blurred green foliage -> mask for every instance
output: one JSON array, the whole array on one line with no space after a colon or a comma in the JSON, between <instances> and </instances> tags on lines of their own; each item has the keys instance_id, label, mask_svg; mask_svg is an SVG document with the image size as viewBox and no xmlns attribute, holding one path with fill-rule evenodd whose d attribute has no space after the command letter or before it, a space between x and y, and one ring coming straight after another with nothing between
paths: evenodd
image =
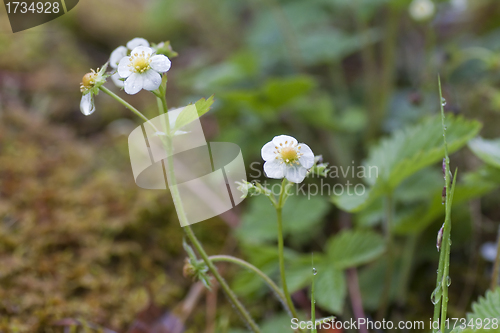
<instances>
[{"instance_id":1,"label":"blurred green foliage","mask_svg":"<svg viewBox=\"0 0 500 333\"><path fill-rule=\"evenodd\" d=\"M172 311L183 298L191 282L181 276L184 257L181 232L168 193L136 189L129 167L125 135L138 124L130 113L101 94L96 99L97 111L89 118L79 113L79 83L84 73L105 63L114 48L139 35L155 42L170 40L178 54L169 73L167 97L171 107L187 105L215 93L213 109L201 118L208 140L237 142L248 164L260 160L259 149L275 135L289 134L306 143L333 166L380 166L380 179L326 178L331 186L348 180L369 186L369 192L364 197L291 197L285 207L286 262L290 289L306 298L311 274L311 251L318 270L316 289L319 315L352 316L345 269L356 266L365 311L373 316L380 305L389 264L382 236L385 197L390 191L394 199L394 271L389 292L391 316L413 319L429 318L437 259L436 234L442 222L442 138L436 116L440 102L437 98L436 76L440 72L445 95L452 166L460 169L455 195L450 297L450 315L464 317L473 299L485 293L492 265L480 256L480 244L496 239L500 177L498 166L498 143L500 120L500 2L491 0L466 1L465 9L453 1L436 1L437 12L430 21L418 22L409 17L407 0L281 0L244 2L225 0L185 1L86 0L55 22L14 35L3 25L0 39L0 331L50 332L56 321L66 317L84 320L124 332L150 302ZM265 198L248 198L231 229L219 218L193 226L210 252L235 252L278 280L275 212ZM288 322L266 288L253 274L223 266L224 272L262 325L263 332L277 332ZM214 324L221 333L240 324L223 301ZM154 98L146 93L126 97L149 117L157 115ZM199 332L205 329L207 309L199 304L186 332ZM492 306L498 292L489 294L478 303ZM349 216L337 208L357 212ZM6 22L5 13L0 11L0 22ZM300 304L301 312L308 313L307 306ZM317 185L317 178L306 181Z\"/></svg>"}]
</instances>

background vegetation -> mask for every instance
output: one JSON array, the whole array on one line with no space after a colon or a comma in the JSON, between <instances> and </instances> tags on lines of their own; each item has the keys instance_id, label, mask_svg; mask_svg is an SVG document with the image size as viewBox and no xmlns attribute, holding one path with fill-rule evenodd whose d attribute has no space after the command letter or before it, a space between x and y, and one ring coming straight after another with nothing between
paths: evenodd
<instances>
[{"instance_id":1,"label":"background vegetation","mask_svg":"<svg viewBox=\"0 0 500 333\"><path fill-rule=\"evenodd\" d=\"M452 170L459 170L454 202L448 316L462 318L472 311L472 303L490 287L500 211L500 143L490 140L500 137L500 2L493 0L435 1L435 13L427 19L415 20L409 13L409 0L271 0L267 1L193 0L86 0L61 18L39 27L12 35L3 8L0 16L0 332L57 332L74 327L122 332L174 332L180 326L187 332L240 332L244 328L218 289L208 292L183 275L182 233L169 193L136 188L129 165L127 135L141 122L103 93L96 98L97 111L87 118L79 112L79 84L84 73L105 63L113 49L136 36L157 42L169 40L179 56L172 60L167 93L170 106L183 106L214 93L216 101L211 112L201 118L207 141L230 141L241 146L246 163L261 161L260 148L275 135L289 134L304 142L333 166L379 165L380 178L363 180L369 192L361 197L332 196L290 197L284 212L287 255L287 276L295 303L302 313L310 313L311 252L315 252L317 317L333 314L348 320L361 308L369 318L428 321L434 311L431 299L437 268L436 235L443 221L441 160L443 156L437 78L440 73L447 117ZM210 254L231 254L243 257L278 281L275 213L265 198L253 197L229 213L192 226ZM266 287L252 273L221 264L220 269L266 332L286 332L289 319ZM145 93L126 97L149 117L156 116L155 100ZM362 181L348 177L327 178L328 184ZM499 292L489 297L499 300ZM481 316L480 310L468 316Z\"/></svg>"}]
</instances>

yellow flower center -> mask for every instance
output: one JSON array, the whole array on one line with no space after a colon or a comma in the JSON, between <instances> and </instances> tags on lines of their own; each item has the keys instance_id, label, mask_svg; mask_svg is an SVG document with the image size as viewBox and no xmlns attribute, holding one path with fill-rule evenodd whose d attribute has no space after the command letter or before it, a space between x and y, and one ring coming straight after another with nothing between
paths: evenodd
<instances>
[{"instance_id":1,"label":"yellow flower center","mask_svg":"<svg viewBox=\"0 0 500 333\"><path fill-rule=\"evenodd\" d=\"M144 50L141 54L136 53L134 54L129 58L131 62L129 65L135 73L137 73L141 74L150 69L150 61L151 63L150 55L145 54Z\"/></svg>"},{"instance_id":2,"label":"yellow flower center","mask_svg":"<svg viewBox=\"0 0 500 333\"><path fill-rule=\"evenodd\" d=\"M295 147L283 147L280 151L281 158L287 163L293 162L297 160L299 157L298 153Z\"/></svg>"}]
</instances>

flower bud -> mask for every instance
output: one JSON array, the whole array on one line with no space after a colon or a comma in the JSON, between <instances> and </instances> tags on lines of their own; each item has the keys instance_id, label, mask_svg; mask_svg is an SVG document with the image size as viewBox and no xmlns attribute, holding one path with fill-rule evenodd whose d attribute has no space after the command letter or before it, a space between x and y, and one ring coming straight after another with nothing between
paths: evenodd
<instances>
[{"instance_id":1,"label":"flower bud","mask_svg":"<svg viewBox=\"0 0 500 333\"><path fill-rule=\"evenodd\" d=\"M444 229L444 223L438 232L437 237L437 244L436 242L437 251L439 252L441 247L443 235Z\"/></svg>"},{"instance_id":2,"label":"flower bud","mask_svg":"<svg viewBox=\"0 0 500 333\"><path fill-rule=\"evenodd\" d=\"M263 193L262 189L257 186L253 183L251 182L243 181L241 182L236 182L237 185L240 185L236 188L243 193L242 197L240 198L245 198L249 195L251 196L255 196Z\"/></svg>"},{"instance_id":3,"label":"flower bud","mask_svg":"<svg viewBox=\"0 0 500 333\"><path fill-rule=\"evenodd\" d=\"M183 276L186 278L194 278L196 274L196 270L194 266L191 263L189 259L190 258L185 258L183 269Z\"/></svg>"},{"instance_id":4,"label":"flower bud","mask_svg":"<svg viewBox=\"0 0 500 333\"><path fill-rule=\"evenodd\" d=\"M322 163L323 159L322 155L318 155L314 157L314 165L309 169L308 173L308 177L310 177L315 175L323 177L326 177L328 173L329 169L328 168L328 163Z\"/></svg>"},{"instance_id":5,"label":"flower bud","mask_svg":"<svg viewBox=\"0 0 500 333\"><path fill-rule=\"evenodd\" d=\"M156 51L157 54L163 54L167 56L169 58L177 57L178 55L178 53L173 50L169 40L165 42L162 42L158 44L153 46L153 47Z\"/></svg>"}]
</instances>

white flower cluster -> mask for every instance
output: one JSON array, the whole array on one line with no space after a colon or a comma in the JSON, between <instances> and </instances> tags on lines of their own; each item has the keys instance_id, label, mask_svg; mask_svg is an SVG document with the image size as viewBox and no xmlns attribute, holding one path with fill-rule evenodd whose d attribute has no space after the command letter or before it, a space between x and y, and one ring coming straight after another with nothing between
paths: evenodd
<instances>
[{"instance_id":1,"label":"white flower cluster","mask_svg":"<svg viewBox=\"0 0 500 333\"><path fill-rule=\"evenodd\" d=\"M148 41L143 38L134 38L124 46L120 46L111 53L110 60L102 69L85 74L82 80L81 87L82 97L80 105L81 112L85 115L90 115L95 111L94 100L94 96L98 94L100 87L106 82L106 78L111 75L104 73L108 65L115 71L111 76L112 81L119 87L124 89L127 94L135 94L144 89L150 91L156 90L160 87L162 80L162 74L166 73L171 67L171 61L165 54L156 54L156 52L164 52L165 50L174 56L178 55L171 50L169 42L157 44L151 47Z\"/></svg>"}]
</instances>

